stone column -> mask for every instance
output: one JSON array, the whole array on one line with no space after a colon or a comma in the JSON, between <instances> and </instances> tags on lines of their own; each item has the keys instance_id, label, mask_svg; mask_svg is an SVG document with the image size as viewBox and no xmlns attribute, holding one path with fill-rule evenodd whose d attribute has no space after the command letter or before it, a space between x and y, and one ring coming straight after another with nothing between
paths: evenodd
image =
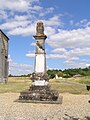
<instances>
[{"instance_id":1,"label":"stone column","mask_svg":"<svg viewBox=\"0 0 90 120\"><path fill-rule=\"evenodd\" d=\"M47 37L44 33L44 26L42 22L38 22L36 28L36 35L32 36L35 38L36 42L36 51L35 56L34 71L34 78L32 84L36 86L43 86L48 84L46 74L46 60L45 45L45 40Z\"/></svg>"},{"instance_id":2,"label":"stone column","mask_svg":"<svg viewBox=\"0 0 90 120\"><path fill-rule=\"evenodd\" d=\"M37 73L46 73L46 58L45 47L44 43L46 38L46 36L34 36L34 37L36 41L36 47L35 60L34 72Z\"/></svg>"}]
</instances>

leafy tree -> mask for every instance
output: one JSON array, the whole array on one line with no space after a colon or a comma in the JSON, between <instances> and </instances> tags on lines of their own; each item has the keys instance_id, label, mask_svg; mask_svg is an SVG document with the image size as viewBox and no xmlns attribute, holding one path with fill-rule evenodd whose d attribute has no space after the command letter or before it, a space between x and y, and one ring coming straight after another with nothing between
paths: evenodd
<instances>
[{"instance_id":1,"label":"leafy tree","mask_svg":"<svg viewBox=\"0 0 90 120\"><path fill-rule=\"evenodd\" d=\"M63 77L63 73L60 71L57 72L58 77Z\"/></svg>"},{"instance_id":2,"label":"leafy tree","mask_svg":"<svg viewBox=\"0 0 90 120\"><path fill-rule=\"evenodd\" d=\"M13 75L9 74L8 77L13 77Z\"/></svg>"},{"instance_id":3,"label":"leafy tree","mask_svg":"<svg viewBox=\"0 0 90 120\"><path fill-rule=\"evenodd\" d=\"M54 78L56 74L60 77L64 77L63 76L62 70L56 70L58 69L54 70L55 69L51 70L48 70L47 73L49 76L49 78L53 79Z\"/></svg>"}]
</instances>

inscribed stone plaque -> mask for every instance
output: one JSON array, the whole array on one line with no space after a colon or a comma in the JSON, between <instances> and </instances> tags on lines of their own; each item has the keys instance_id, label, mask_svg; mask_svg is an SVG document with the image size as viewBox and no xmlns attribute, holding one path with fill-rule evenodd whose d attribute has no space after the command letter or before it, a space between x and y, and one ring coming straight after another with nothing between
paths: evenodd
<instances>
[{"instance_id":1,"label":"inscribed stone plaque","mask_svg":"<svg viewBox=\"0 0 90 120\"><path fill-rule=\"evenodd\" d=\"M40 54L36 55L36 66L35 70L37 73L40 72L44 72L45 66L45 59L44 54Z\"/></svg>"}]
</instances>

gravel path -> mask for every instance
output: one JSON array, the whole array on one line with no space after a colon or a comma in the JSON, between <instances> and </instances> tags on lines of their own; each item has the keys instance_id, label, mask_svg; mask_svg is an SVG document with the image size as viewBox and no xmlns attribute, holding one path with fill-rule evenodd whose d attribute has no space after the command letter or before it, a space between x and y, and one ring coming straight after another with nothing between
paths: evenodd
<instances>
[{"instance_id":1,"label":"gravel path","mask_svg":"<svg viewBox=\"0 0 90 120\"><path fill-rule=\"evenodd\" d=\"M90 100L90 95L75 95L67 93L61 94L63 97L63 103L61 104L40 104L28 103L24 103L12 102L17 99L19 95L18 93L3 93L5 94L0 94L0 120L90 120L90 103L88 103L89 98Z\"/></svg>"}]
</instances>

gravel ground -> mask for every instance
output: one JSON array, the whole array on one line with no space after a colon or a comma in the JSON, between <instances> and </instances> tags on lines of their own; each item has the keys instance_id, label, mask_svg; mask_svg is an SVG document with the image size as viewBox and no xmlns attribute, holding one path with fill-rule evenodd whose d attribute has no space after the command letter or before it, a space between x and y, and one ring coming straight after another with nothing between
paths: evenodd
<instances>
[{"instance_id":1,"label":"gravel ground","mask_svg":"<svg viewBox=\"0 0 90 120\"><path fill-rule=\"evenodd\" d=\"M90 120L90 103L88 103L89 98L90 100L90 95L76 95L67 93L61 94L63 97L63 103L61 104L43 104L37 103L39 104L31 103L22 103L14 102L19 96L19 94L17 93L3 93L5 94L0 94L0 120Z\"/></svg>"}]
</instances>

